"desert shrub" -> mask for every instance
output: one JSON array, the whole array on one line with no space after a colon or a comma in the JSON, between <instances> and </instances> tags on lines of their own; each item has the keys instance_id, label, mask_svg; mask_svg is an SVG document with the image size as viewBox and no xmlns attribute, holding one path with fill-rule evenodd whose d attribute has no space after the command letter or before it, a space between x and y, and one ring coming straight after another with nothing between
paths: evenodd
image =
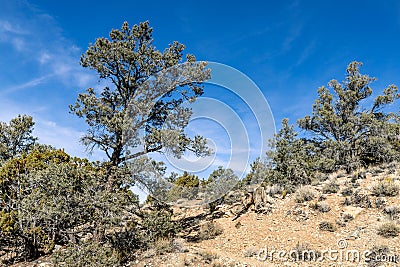
<instances>
[{"instance_id":1,"label":"desert shrub","mask_svg":"<svg viewBox=\"0 0 400 267\"><path fill-rule=\"evenodd\" d=\"M349 206L353 204L352 199L350 197L346 197L344 201L341 203L345 206Z\"/></svg>"},{"instance_id":2,"label":"desert shrub","mask_svg":"<svg viewBox=\"0 0 400 267\"><path fill-rule=\"evenodd\" d=\"M395 173L397 168L399 167L397 162L391 162L387 164L386 168L389 174L391 174ZM400 145L399 143L398 145Z\"/></svg>"},{"instance_id":3,"label":"desert shrub","mask_svg":"<svg viewBox=\"0 0 400 267\"><path fill-rule=\"evenodd\" d=\"M144 238L150 242L162 238L173 238L180 229L180 226L175 222L171 218L172 214L169 211L161 210L159 211L155 211L147 212L143 213L143 218L141 224L141 229L143 233Z\"/></svg>"},{"instance_id":4,"label":"desert shrub","mask_svg":"<svg viewBox=\"0 0 400 267\"><path fill-rule=\"evenodd\" d=\"M335 224L332 223L327 221L321 221L319 225L319 229L323 231L335 232L336 231L336 227Z\"/></svg>"},{"instance_id":5,"label":"desert shrub","mask_svg":"<svg viewBox=\"0 0 400 267\"><path fill-rule=\"evenodd\" d=\"M344 222L348 222L354 219L354 218L351 214L345 213L342 215L342 219Z\"/></svg>"},{"instance_id":6,"label":"desert shrub","mask_svg":"<svg viewBox=\"0 0 400 267\"><path fill-rule=\"evenodd\" d=\"M268 160L265 164L267 165L264 178L267 184L278 184L290 189L292 187L294 188L300 185L310 184L313 172L312 161L308 152L311 147L312 146L303 140L297 138L298 133L294 131L293 125L289 125L288 119L284 119L282 122L282 127L274 137L274 138L269 141L269 145L271 149L267 153Z\"/></svg>"},{"instance_id":7,"label":"desert shrub","mask_svg":"<svg viewBox=\"0 0 400 267\"><path fill-rule=\"evenodd\" d=\"M114 249L118 256L120 263L124 263L134 259L134 252L139 249L145 247L149 246L143 232L138 229L137 225L131 225L128 223L127 227L125 227L116 231L112 231L111 233L106 234L104 239L111 248Z\"/></svg>"},{"instance_id":8,"label":"desert shrub","mask_svg":"<svg viewBox=\"0 0 400 267\"><path fill-rule=\"evenodd\" d=\"M46 147L41 147L28 154L11 160L0 168L0 194L7 197L2 197L3 205L0 212L2 229L9 230L5 238L0 240L0 247L14 245L13 249L17 254L15 260L19 258L34 258L42 254L51 252L56 244L62 245L70 243L76 243L80 234L91 234L97 242L102 241L107 229L120 225L124 216L130 214L137 209L138 199L129 189L130 175L126 175L122 169L114 169L94 164L84 160L71 157L61 150L57 150ZM80 232L72 230L80 227Z\"/></svg>"},{"instance_id":9,"label":"desert shrub","mask_svg":"<svg viewBox=\"0 0 400 267\"><path fill-rule=\"evenodd\" d=\"M166 201L173 202L183 198L186 199L191 199L195 197L198 193L199 186L200 184L200 180L198 176L189 173L185 171L180 177L175 173L166 179L170 182L176 185L170 189L167 193Z\"/></svg>"},{"instance_id":10,"label":"desert shrub","mask_svg":"<svg viewBox=\"0 0 400 267\"><path fill-rule=\"evenodd\" d=\"M399 186L393 183L393 181L389 180L383 180L385 181L381 181L372 188L372 195L380 197L386 196L389 197L393 197L398 195L399 193Z\"/></svg>"},{"instance_id":11,"label":"desert shrub","mask_svg":"<svg viewBox=\"0 0 400 267\"><path fill-rule=\"evenodd\" d=\"M319 172L317 172L314 176L314 178L320 182L324 182L328 180L329 179L329 175L325 173Z\"/></svg>"},{"instance_id":12,"label":"desert shrub","mask_svg":"<svg viewBox=\"0 0 400 267\"><path fill-rule=\"evenodd\" d=\"M344 219L338 219L337 221L336 219L336 224L341 227L345 227L346 225L346 223L342 220Z\"/></svg>"},{"instance_id":13,"label":"desert shrub","mask_svg":"<svg viewBox=\"0 0 400 267\"><path fill-rule=\"evenodd\" d=\"M153 247L158 255L162 255L166 253L170 253L174 251L174 249L172 245L172 239L170 238L162 237L164 238L159 238L154 241L152 245L152 249Z\"/></svg>"},{"instance_id":14,"label":"desert shrub","mask_svg":"<svg viewBox=\"0 0 400 267\"><path fill-rule=\"evenodd\" d=\"M316 202L311 204L310 203L310 208L311 208L318 211L323 212L329 212L331 209L329 205L325 203L320 203Z\"/></svg>"},{"instance_id":15,"label":"desert shrub","mask_svg":"<svg viewBox=\"0 0 400 267\"><path fill-rule=\"evenodd\" d=\"M359 179L366 179L366 172L364 171L356 171L351 177L351 181L354 182Z\"/></svg>"},{"instance_id":16,"label":"desert shrub","mask_svg":"<svg viewBox=\"0 0 400 267\"><path fill-rule=\"evenodd\" d=\"M308 207L314 210L318 210L319 206L319 203L318 202L315 202L311 203L307 206L310 206Z\"/></svg>"},{"instance_id":17,"label":"desert shrub","mask_svg":"<svg viewBox=\"0 0 400 267\"><path fill-rule=\"evenodd\" d=\"M308 186L303 186L298 189L295 194L295 201L299 203L303 203L304 202L313 200L315 198L315 194L313 190Z\"/></svg>"},{"instance_id":18,"label":"desert shrub","mask_svg":"<svg viewBox=\"0 0 400 267\"><path fill-rule=\"evenodd\" d=\"M208 251L201 251L197 253L199 254L198 255L202 257L202 258L206 264L210 264L215 260L219 258L220 257L216 254L212 252ZM218 263L213 263L216 264ZM219 265L214 265L217 266ZM213 264L212 266L214 266Z\"/></svg>"},{"instance_id":19,"label":"desert shrub","mask_svg":"<svg viewBox=\"0 0 400 267\"><path fill-rule=\"evenodd\" d=\"M141 249L146 248L150 251L154 251L154 253L160 255L176 251L177 252L181 252L185 249L184 245L183 240L177 239L174 238L180 229L179 224L171 220L171 212L164 210L156 210L158 211L143 212L143 218L141 222L140 228Z\"/></svg>"},{"instance_id":20,"label":"desert shrub","mask_svg":"<svg viewBox=\"0 0 400 267\"><path fill-rule=\"evenodd\" d=\"M398 218L400 214L400 212L398 208L394 206L392 206L384 208L383 212L392 220L394 220Z\"/></svg>"},{"instance_id":21,"label":"desert shrub","mask_svg":"<svg viewBox=\"0 0 400 267\"><path fill-rule=\"evenodd\" d=\"M223 230L223 229L219 223L212 221L211 222L207 222L204 224L200 226L200 229L197 238L199 240L205 240L212 239L221 234L222 234Z\"/></svg>"},{"instance_id":22,"label":"desert shrub","mask_svg":"<svg viewBox=\"0 0 400 267\"><path fill-rule=\"evenodd\" d=\"M200 183L199 177L195 175L189 173L185 171L182 176L180 176L176 179L175 184L182 187L198 187Z\"/></svg>"},{"instance_id":23,"label":"desert shrub","mask_svg":"<svg viewBox=\"0 0 400 267\"><path fill-rule=\"evenodd\" d=\"M171 242L171 244L173 248L174 251L179 253L188 252L188 248L186 247L186 243L184 239L182 238L174 238Z\"/></svg>"},{"instance_id":24,"label":"desert shrub","mask_svg":"<svg viewBox=\"0 0 400 267\"><path fill-rule=\"evenodd\" d=\"M387 222L378 227L377 232L378 235L388 238L391 237L395 237L399 235L400 229L394 222Z\"/></svg>"},{"instance_id":25,"label":"desert shrub","mask_svg":"<svg viewBox=\"0 0 400 267\"><path fill-rule=\"evenodd\" d=\"M88 241L90 242L84 242L80 244L70 245L65 249L59 250L52 254L52 261L55 267L95 267L99 267L119 266L118 253L110 247L97 242Z\"/></svg>"},{"instance_id":26,"label":"desert shrub","mask_svg":"<svg viewBox=\"0 0 400 267\"><path fill-rule=\"evenodd\" d=\"M341 215L340 219L336 221L337 224L342 227L346 226L346 222L347 223L351 221L355 219L354 218L353 215L352 215L348 213L345 213L341 214Z\"/></svg>"},{"instance_id":27,"label":"desert shrub","mask_svg":"<svg viewBox=\"0 0 400 267\"><path fill-rule=\"evenodd\" d=\"M375 199L375 205L377 208L381 208L385 206L386 204L386 200L383 198L378 197L378 198Z\"/></svg>"},{"instance_id":28,"label":"desert shrub","mask_svg":"<svg viewBox=\"0 0 400 267\"><path fill-rule=\"evenodd\" d=\"M341 193L344 197L345 196L351 196L353 193L353 188L350 186L346 187L341 191Z\"/></svg>"},{"instance_id":29,"label":"desert shrub","mask_svg":"<svg viewBox=\"0 0 400 267\"><path fill-rule=\"evenodd\" d=\"M323 186L322 190L324 194L337 193L339 190L339 185L334 181L332 181L328 183Z\"/></svg>"},{"instance_id":30,"label":"desert shrub","mask_svg":"<svg viewBox=\"0 0 400 267\"><path fill-rule=\"evenodd\" d=\"M296 221L300 221L300 220L304 221L309 219L309 215L308 212L303 209L299 208L295 208L294 210L289 210L286 212L286 216L291 215L293 215Z\"/></svg>"},{"instance_id":31,"label":"desert shrub","mask_svg":"<svg viewBox=\"0 0 400 267\"><path fill-rule=\"evenodd\" d=\"M233 189L233 188L238 186L238 182L240 181L238 177L232 169L226 169L220 166L211 173L206 181L202 182L199 192L203 194L206 202L216 202L219 198L223 197L226 193Z\"/></svg>"},{"instance_id":32,"label":"desert shrub","mask_svg":"<svg viewBox=\"0 0 400 267\"><path fill-rule=\"evenodd\" d=\"M350 205L358 207L367 208L371 208L372 206L372 204L368 196L368 195L356 192L350 197L346 197L344 202L343 203L343 204L348 206Z\"/></svg>"},{"instance_id":33,"label":"desert shrub","mask_svg":"<svg viewBox=\"0 0 400 267\"><path fill-rule=\"evenodd\" d=\"M321 212L329 212L331 209L329 205L325 203L319 203L318 211L319 210Z\"/></svg>"},{"instance_id":34,"label":"desert shrub","mask_svg":"<svg viewBox=\"0 0 400 267\"><path fill-rule=\"evenodd\" d=\"M360 187L360 183L356 181L350 180L349 180L345 182L345 184L348 188L352 188L355 189L359 187Z\"/></svg>"}]
</instances>

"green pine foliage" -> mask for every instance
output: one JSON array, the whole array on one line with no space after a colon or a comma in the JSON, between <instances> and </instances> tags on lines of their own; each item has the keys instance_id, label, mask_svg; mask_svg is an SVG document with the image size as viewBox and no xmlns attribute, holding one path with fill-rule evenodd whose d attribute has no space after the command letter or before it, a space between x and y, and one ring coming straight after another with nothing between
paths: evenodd
<instances>
[{"instance_id":1,"label":"green pine foliage","mask_svg":"<svg viewBox=\"0 0 400 267\"><path fill-rule=\"evenodd\" d=\"M265 176L265 182L269 184L278 184L283 186L292 188L301 185L308 184L311 182L311 178L313 167L312 156L308 153L309 145L305 140L297 138L298 133L294 131L293 125L289 125L288 119L284 119L282 122L282 127L270 142L270 148L272 149L267 152L267 170L263 172Z\"/></svg>"},{"instance_id":2,"label":"green pine foliage","mask_svg":"<svg viewBox=\"0 0 400 267\"><path fill-rule=\"evenodd\" d=\"M190 174L186 171L184 171L183 175L179 177L176 179L175 183L177 186L186 187L198 187L200 183L199 177L195 175L191 174Z\"/></svg>"},{"instance_id":3,"label":"green pine foliage","mask_svg":"<svg viewBox=\"0 0 400 267\"><path fill-rule=\"evenodd\" d=\"M2 162L14 157L20 155L25 152L25 153L31 150L38 139L32 135L34 123L32 116L22 115L18 115L17 117L12 119L9 123L0 122L0 167Z\"/></svg>"},{"instance_id":4,"label":"green pine foliage","mask_svg":"<svg viewBox=\"0 0 400 267\"><path fill-rule=\"evenodd\" d=\"M250 174L244 179L243 184L249 183L253 180L263 180L266 185L277 184L288 188L308 184L320 173L326 173L341 169L351 172L361 167L367 167L371 165L400 160L400 114L390 106L400 99L397 86L391 85L384 89L382 94L371 100L372 94L371 83L376 79L360 73L361 62L352 62L347 66L345 81L341 83L335 80L330 81L327 87L323 86L318 89L318 96L312 107L312 114L298 120L297 124L302 131L303 138L299 138L293 126L289 124L287 119L283 119L281 128L270 142L270 149L265 160L258 159L252 164Z\"/></svg>"},{"instance_id":5,"label":"green pine foliage","mask_svg":"<svg viewBox=\"0 0 400 267\"><path fill-rule=\"evenodd\" d=\"M177 41L173 42L163 51L157 50L153 43L153 30L148 21L130 27L125 21L120 29L112 29L108 38L102 37L95 40L81 57L80 63L84 67L96 71L100 79L107 81L107 86L98 93L92 88L88 88L85 93L79 94L76 103L70 106L70 111L86 121L89 127L87 133L82 139L83 144L90 150L97 148L104 151L112 165L116 166L128 160L137 158L152 152L165 151L179 157L186 151L191 151L200 156L209 153L205 138L198 136L191 138L184 132L192 113L191 109L182 105L185 101L192 102L203 94L202 83L210 77L210 70L206 69L207 62L196 62L195 56L187 54L185 60L183 54L185 46Z\"/></svg>"},{"instance_id":6,"label":"green pine foliage","mask_svg":"<svg viewBox=\"0 0 400 267\"><path fill-rule=\"evenodd\" d=\"M318 97L315 101L312 114L298 120L299 127L309 133L311 139L320 152L318 156L334 161L336 168L342 168L350 172L362 166L391 161L399 159L399 146L400 134L399 115L390 111L389 106L397 101L400 97L396 85L391 85L383 90L383 94L379 95L374 99L370 99L372 95L371 83L376 79L360 73L361 62L353 62L348 65L345 81L341 83L335 80L330 81L327 87L323 86L318 89ZM368 102L373 103L368 106Z\"/></svg>"},{"instance_id":7,"label":"green pine foliage","mask_svg":"<svg viewBox=\"0 0 400 267\"><path fill-rule=\"evenodd\" d=\"M1 231L0 248L11 247L17 252L15 259L22 258L34 258L44 253L50 252L57 245L76 243L82 233L90 234L96 242L103 240L107 229L121 225L123 217L133 213L138 205L138 199L129 189L130 177L124 173L122 169L112 169L91 163L86 160L71 157L63 151L50 148L41 147L25 155L7 161L0 169L0 201L1 205L0 218L0 227Z\"/></svg>"}]
</instances>

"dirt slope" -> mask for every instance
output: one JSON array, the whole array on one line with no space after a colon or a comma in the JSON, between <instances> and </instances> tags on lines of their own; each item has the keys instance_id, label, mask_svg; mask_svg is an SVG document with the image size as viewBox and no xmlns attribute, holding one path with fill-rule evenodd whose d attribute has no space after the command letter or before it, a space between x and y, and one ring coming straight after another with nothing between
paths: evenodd
<instances>
[{"instance_id":1,"label":"dirt slope","mask_svg":"<svg viewBox=\"0 0 400 267\"><path fill-rule=\"evenodd\" d=\"M305 193L313 196L312 200L302 202L298 192L282 196L282 194L266 195L260 208L251 206L249 210L238 217L238 213L245 207L243 196L232 194L228 204L218 205L213 213L204 207L190 209L174 208L175 220L186 221L186 228L179 238L175 239L172 244L167 240L160 240L156 248L140 252L137 260L126 266L282 266L400 266L400 236L384 237L378 234L378 228L387 223L400 227L400 196L373 196L373 188L380 183L392 186L400 186L400 164L392 164L384 166L377 167L350 175L339 173L329 175L323 183L315 181L312 186L300 189ZM34 262L19 264L14 266L51 266L46 257ZM376 256L372 251L383 252L386 258L381 261L377 260L366 262ZM335 184L339 186L336 193Z\"/></svg>"},{"instance_id":2,"label":"dirt slope","mask_svg":"<svg viewBox=\"0 0 400 267\"><path fill-rule=\"evenodd\" d=\"M298 195L294 193L284 197L277 195L272 198L272 211L266 214L251 210L232 222L235 210L224 205L217 207L224 212L222 217L214 220L223 230L222 234L212 239L185 243L188 252L178 253L171 253L145 258L135 263L139 266L400 266L400 237L384 237L378 234L377 228L390 221L400 227L400 200L399 195L392 197L387 196L377 197L372 194L372 188L380 182L385 182L400 185L399 165L392 164L381 168L377 167L357 174L349 175L338 173L329 176L326 181L318 183L306 189L314 193L314 200L297 203ZM387 258L382 261L367 261L374 258L375 254L370 254L378 248L389 250L384 253ZM339 185L338 193L325 193L327 186L333 182ZM329 231L320 230L320 223L325 221L334 228ZM185 213L201 214L208 211L196 209ZM347 188L354 191L348 196L343 196L342 191ZM306 259L302 260L303 251ZM328 206L330 210L326 211Z\"/></svg>"}]
</instances>

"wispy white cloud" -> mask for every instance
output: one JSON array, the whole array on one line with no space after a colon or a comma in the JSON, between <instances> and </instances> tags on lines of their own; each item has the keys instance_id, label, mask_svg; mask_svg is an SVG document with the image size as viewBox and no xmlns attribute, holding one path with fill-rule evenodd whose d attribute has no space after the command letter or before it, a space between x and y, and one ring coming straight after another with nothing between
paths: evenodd
<instances>
[{"instance_id":1,"label":"wispy white cloud","mask_svg":"<svg viewBox=\"0 0 400 267\"><path fill-rule=\"evenodd\" d=\"M72 155L84 157L88 156L79 140L85 128L81 125L77 127L67 120L65 115L69 111L65 103L65 114L60 109L60 103L64 104L63 99L71 98L71 104L74 100L76 87L83 88L96 83L96 77L90 74L79 65L80 48L70 40L63 35L63 31L52 16L32 6L27 2L19 1L18 4L10 1L7 5L9 10L14 12L0 13L0 41L4 46L0 53L3 59L0 63L0 80L2 84L0 88L0 121L8 121L19 114L27 114L32 116L36 124L34 134L39 137L39 142L52 145L58 148L63 148ZM104 158L101 153L95 153L90 158L100 160ZM56 95L55 99L46 99L51 95ZM29 94L29 101L22 100ZM56 91L63 95L57 96Z\"/></svg>"},{"instance_id":2,"label":"wispy white cloud","mask_svg":"<svg viewBox=\"0 0 400 267\"><path fill-rule=\"evenodd\" d=\"M288 35L284 40L282 44L281 51L279 52L284 53L285 53L291 50L292 49L295 42L301 35L302 29L303 27L301 23L300 23L294 26L293 25Z\"/></svg>"},{"instance_id":3,"label":"wispy white cloud","mask_svg":"<svg viewBox=\"0 0 400 267\"><path fill-rule=\"evenodd\" d=\"M20 35L24 35L28 34L28 32L18 25L12 24L10 21L6 20L0 20L0 32L3 33L10 33Z\"/></svg>"},{"instance_id":4,"label":"wispy white cloud","mask_svg":"<svg viewBox=\"0 0 400 267\"><path fill-rule=\"evenodd\" d=\"M296 62L294 66L298 66L300 65L311 56L314 51L316 46L316 40L314 40L308 44L302 51L300 55L300 56Z\"/></svg>"},{"instance_id":5,"label":"wispy white cloud","mask_svg":"<svg viewBox=\"0 0 400 267\"><path fill-rule=\"evenodd\" d=\"M6 20L0 19L0 42L10 43L14 48L15 50L20 51L24 51L26 46L26 39L25 39L29 33L27 30L22 28L18 23L14 23L8 20Z\"/></svg>"},{"instance_id":6,"label":"wispy white cloud","mask_svg":"<svg viewBox=\"0 0 400 267\"><path fill-rule=\"evenodd\" d=\"M40 64L45 64L49 62L53 59L53 56L46 51L44 51L40 53L39 56L38 60Z\"/></svg>"},{"instance_id":7,"label":"wispy white cloud","mask_svg":"<svg viewBox=\"0 0 400 267\"><path fill-rule=\"evenodd\" d=\"M18 51L23 51L25 49L26 45L26 43L24 39L22 38L17 37L14 37L10 38L10 41L14 48Z\"/></svg>"},{"instance_id":8,"label":"wispy white cloud","mask_svg":"<svg viewBox=\"0 0 400 267\"><path fill-rule=\"evenodd\" d=\"M25 85L29 87L38 81L42 82L53 75L57 80L62 82L68 86L87 86L91 83L96 83L96 78L79 65L79 58L82 50L71 41L63 35L63 30L58 26L56 21L51 15L44 12L26 2L20 2L18 13L22 13L26 16L17 15L13 17L11 13L7 18L0 18L0 42L9 43L16 51L1 51L9 54L16 53L17 56L24 58L24 66L30 64L32 69L35 69L38 77L31 77L27 80L23 82L24 76L20 76L20 84L14 84L14 88L27 88ZM16 66L17 61L12 63ZM2 62L4 65L8 62ZM46 77L46 79L41 78Z\"/></svg>"},{"instance_id":9,"label":"wispy white cloud","mask_svg":"<svg viewBox=\"0 0 400 267\"><path fill-rule=\"evenodd\" d=\"M10 93L14 93L17 91L33 87L37 86L43 83L48 79L54 75L46 75L41 77L40 77L32 79L32 80L25 82L21 84L14 85L10 87L6 88L1 91L0 90L0 95L4 95Z\"/></svg>"}]
</instances>

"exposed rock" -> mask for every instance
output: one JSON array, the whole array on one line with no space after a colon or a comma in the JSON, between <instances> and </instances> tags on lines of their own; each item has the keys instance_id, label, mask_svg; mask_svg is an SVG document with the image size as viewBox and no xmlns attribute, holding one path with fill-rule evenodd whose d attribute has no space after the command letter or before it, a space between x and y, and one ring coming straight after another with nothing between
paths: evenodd
<instances>
[{"instance_id":1,"label":"exposed rock","mask_svg":"<svg viewBox=\"0 0 400 267\"><path fill-rule=\"evenodd\" d=\"M350 240L356 240L360 238L360 233L362 233L362 231L363 231L365 227L358 227L345 239Z\"/></svg>"},{"instance_id":2,"label":"exposed rock","mask_svg":"<svg viewBox=\"0 0 400 267\"><path fill-rule=\"evenodd\" d=\"M349 214L350 215L354 218L355 218L362 213L365 209L366 208L358 207L351 206L347 206L343 208L343 213Z\"/></svg>"}]
</instances>

